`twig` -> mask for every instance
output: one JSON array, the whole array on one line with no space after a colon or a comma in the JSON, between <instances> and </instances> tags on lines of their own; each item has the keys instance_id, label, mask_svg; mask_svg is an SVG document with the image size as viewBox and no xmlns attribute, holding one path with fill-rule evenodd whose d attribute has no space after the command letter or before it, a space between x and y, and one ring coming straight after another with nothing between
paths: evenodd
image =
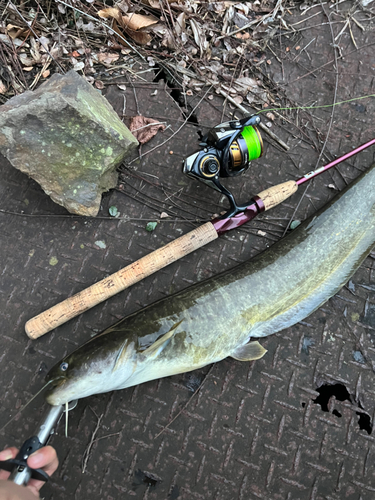
<instances>
[{"instance_id":1,"label":"twig","mask_svg":"<svg viewBox=\"0 0 375 500\"><path fill-rule=\"evenodd\" d=\"M294 30L294 26L296 26L307 21L316 16L320 14L322 12L318 11L310 16L296 23L292 24L289 25L289 27L293 28L293 31L295 31L297 30Z\"/></svg>"},{"instance_id":2,"label":"twig","mask_svg":"<svg viewBox=\"0 0 375 500\"><path fill-rule=\"evenodd\" d=\"M49 51L48 48L41 40L34 30L32 26L25 19L14 4L11 2L9 2L9 6L17 13L22 20L28 27L35 37L39 42L46 52L47 52L51 59L55 60L54 61L63 73L65 73L64 69L59 63L52 55Z\"/></svg>"},{"instance_id":3,"label":"twig","mask_svg":"<svg viewBox=\"0 0 375 500\"><path fill-rule=\"evenodd\" d=\"M312 42L316 40L316 37L315 37L306 44L294 58L292 61L293 62L301 55L303 51L305 51Z\"/></svg>"},{"instance_id":4,"label":"twig","mask_svg":"<svg viewBox=\"0 0 375 500\"><path fill-rule=\"evenodd\" d=\"M240 28L233 31L224 35L218 37L216 40L220 40L224 38L229 37L250 27L254 25L255 24L261 24L262 20L257 19L255 20L254 20Z\"/></svg>"},{"instance_id":5,"label":"twig","mask_svg":"<svg viewBox=\"0 0 375 500\"><path fill-rule=\"evenodd\" d=\"M134 86L132 81L130 77L129 80L129 81L132 87L133 92L136 105L137 113L139 115L141 115L140 108L139 109L139 104L136 92L135 86Z\"/></svg>"},{"instance_id":6,"label":"twig","mask_svg":"<svg viewBox=\"0 0 375 500\"><path fill-rule=\"evenodd\" d=\"M348 24L350 34L351 36L351 38L356 49L358 48L351 28L350 20L349 22L349 26Z\"/></svg>"},{"instance_id":7,"label":"twig","mask_svg":"<svg viewBox=\"0 0 375 500\"><path fill-rule=\"evenodd\" d=\"M0 213L22 217L56 218L84 219L102 220L127 222L136 221L150 221L151 218L160 222L166 222L170 223L181 222L206 222L210 219L207 218L203 219L196 218L192 219L188 219L164 218L159 220L159 217L135 218L131 218L126 216L122 217L88 216L60 214L31 214L19 213L2 209L0 209ZM124 191L119 190L117 190L122 193ZM153 208L155 211L157 209Z\"/></svg>"},{"instance_id":8,"label":"twig","mask_svg":"<svg viewBox=\"0 0 375 500\"><path fill-rule=\"evenodd\" d=\"M215 367L216 363L214 363L210 368L206 375L205 375L204 379L197 389L195 391L193 394L176 415L153 439L157 439L181 414L188 406L192 400L196 395L203 387L209 376L214 367Z\"/></svg>"},{"instance_id":9,"label":"twig","mask_svg":"<svg viewBox=\"0 0 375 500\"><path fill-rule=\"evenodd\" d=\"M18 58L17 51L12 40L11 43L12 51L8 48L6 44L0 39L0 55L1 65L8 70L9 74L12 78L11 80L11 84L16 94L19 93L20 87L24 89L28 89L28 87L20 62ZM14 67L17 71L19 75L18 80L11 67L7 62L7 57L9 57L10 62L14 64Z\"/></svg>"},{"instance_id":10,"label":"twig","mask_svg":"<svg viewBox=\"0 0 375 500\"><path fill-rule=\"evenodd\" d=\"M331 116L325 141L322 148L315 168L317 168L327 143L330 133L333 122L333 120L335 109L335 104L337 99L338 81L338 60L335 48L335 43L334 45L335 40L332 25L329 16L326 12L322 2L322 0L320 1L323 11L327 18L329 23L334 51L335 73L336 73L335 86Z\"/></svg>"},{"instance_id":11,"label":"twig","mask_svg":"<svg viewBox=\"0 0 375 500\"><path fill-rule=\"evenodd\" d=\"M280 88L281 86L283 87L289 85L298 81L320 70L336 61L336 57L335 59L329 61L325 63L317 68L313 69L305 74L299 77L294 80L281 84L279 84ZM375 44L375 42L371 42L371 43L358 47L358 49L354 49L354 50L342 55L338 56L337 60L344 58L342 57L347 57L353 53L358 52L362 49L371 46ZM330 23L325 23L328 24Z\"/></svg>"},{"instance_id":12,"label":"twig","mask_svg":"<svg viewBox=\"0 0 375 500\"><path fill-rule=\"evenodd\" d=\"M190 117L194 112L210 91L212 87L210 87L194 108L193 108L189 114L186 118L183 124L167 139L160 144L152 148L144 153L138 158L136 158L129 163L129 165L142 158L143 157L159 148L171 140L185 125L188 121Z\"/></svg>"},{"instance_id":13,"label":"twig","mask_svg":"<svg viewBox=\"0 0 375 500\"><path fill-rule=\"evenodd\" d=\"M168 123L166 122L152 122L154 123L150 123L136 129L131 130L132 133L143 129L148 127L160 125L165 125Z\"/></svg>"},{"instance_id":14,"label":"twig","mask_svg":"<svg viewBox=\"0 0 375 500\"><path fill-rule=\"evenodd\" d=\"M38 82L40 78L47 69L51 63L52 60L51 57L48 57L42 68L39 73L35 76L34 80L30 86L30 89L31 91ZM55 42L52 48L53 49L55 48L56 44L56 42Z\"/></svg>"},{"instance_id":15,"label":"twig","mask_svg":"<svg viewBox=\"0 0 375 500\"><path fill-rule=\"evenodd\" d=\"M342 314L342 319L344 322L347 328L349 333L354 339L356 343L358 349L362 355L364 360L366 364L372 371L375 375L375 365L368 354L368 352L363 343L360 335L358 336L356 335L355 330L349 323L348 319L343 315ZM333 308L341 312L335 303L331 300L331 305L332 303ZM355 297L358 297L355 295L354 293Z\"/></svg>"},{"instance_id":16,"label":"twig","mask_svg":"<svg viewBox=\"0 0 375 500\"><path fill-rule=\"evenodd\" d=\"M320 0L321 7L328 20L330 28L333 45L334 52L335 72L336 74L335 87L332 108L330 121L328 127L326 137L315 166L314 171L318 168L319 163L324 153L328 140L333 122L335 106L337 98L338 82L338 59L335 48L335 40L332 25L329 16L326 12L322 0ZM289 221L284 231L283 235L284 237L288 230L291 223L304 197L308 190L311 183L311 181L306 187L303 193L297 206L294 211L292 216Z\"/></svg>"},{"instance_id":17,"label":"twig","mask_svg":"<svg viewBox=\"0 0 375 500\"><path fill-rule=\"evenodd\" d=\"M88 445L83 454L82 461L82 473L85 473L93 444L94 444L96 435L100 427L102 420L104 416L104 413L98 417L92 408L90 408L93 412L95 416L97 419L97 423L95 428L92 434L91 439Z\"/></svg>"}]
</instances>

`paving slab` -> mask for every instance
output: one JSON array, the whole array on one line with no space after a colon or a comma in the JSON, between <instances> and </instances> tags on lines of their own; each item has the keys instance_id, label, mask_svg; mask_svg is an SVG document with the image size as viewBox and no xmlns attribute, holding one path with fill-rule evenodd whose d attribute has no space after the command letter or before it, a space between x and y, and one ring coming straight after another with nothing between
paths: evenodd
<instances>
[{"instance_id":1,"label":"paving slab","mask_svg":"<svg viewBox=\"0 0 375 500\"><path fill-rule=\"evenodd\" d=\"M371 500L375 491L373 422L374 418L375 308L374 255L370 255L347 285L334 298L302 322L262 341L268 352L261 360L246 364L229 358L213 366L82 400L70 415L68 438L61 423L51 442L60 457L60 468L42 491L44 499L174 499ZM98 218L73 217L50 200L37 185L1 158L0 209L0 305L2 380L0 424L4 425L31 396L43 386L45 373L68 352L119 319L155 301L254 256L280 238L289 220L302 220L312 214L374 161L374 149L367 150L333 171L315 179L303 197L301 190L272 212L210 244L35 341L27 340L23 326L29 318L186 232L226 206L218 193L183 176L181 169L182 159L197 149L200 132L236 112L214 93L212 100L202 101L196 109L198 124L189 123L163 81L154 82L150 72L143 80L125 81L126 91L104 77L105 94L124 121L138 113L166 122L169 127L142 147L143 156L122 170L119 189L105 196ZM279 86L279 92L298 105L331 103L373 92L373 31L363 31L353 22L338 41L344 57L335 62L330 27L318 4L308 14L318 14L285 36L280 36L263 68L264 75ZM322 162L328 161L373 137L374 100L368 99L339 106L332 108L287 113L284 122L277 119L271 129L291 146L288 153L265 135L265 153L242 178L227 182L238 198L244 200L267 187L297 177L314 168L329 130ZM34 430L46 406L39 396L1 433L1 446L21 444ZM162 220L151 234L144 229L148 221L157 220L164 210L177 221ZM107 211L113 205L129 220L112 220ZM289 25L310 16L285 17ZM344 16L352 2L343 2L339 7ZM182 408L182 412L168 428L164 428ZM200 99L193 95L190 105L195 107ZM333 24L335 35L344 25ZM203 388L189 401L201 383Z\"/></svg>"}]
</instances>

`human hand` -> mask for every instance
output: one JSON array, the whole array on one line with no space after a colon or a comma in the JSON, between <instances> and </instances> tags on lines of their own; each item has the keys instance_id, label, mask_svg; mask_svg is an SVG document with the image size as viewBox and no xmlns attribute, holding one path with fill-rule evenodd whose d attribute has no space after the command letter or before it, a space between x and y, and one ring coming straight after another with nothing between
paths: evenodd
<instances>
[{"instance_id":1,"label":"human hand","mask_svg":"<svg viewBox=\"0 0 375 500\"><path fill-rule=\"evenodd\" d=\"M46 483L31 478L26 487L17 485L10 481L6 481L10 474L11 473L1 470L0 471L0 500L36 500L39 496L39 489ZM45 446L30 455L27 461L28 466L34 469L41 468L49 475L54 473L58 466L58 460L55 449L50 446ZM0 452L0 461L15 458L18 452L18 448L12 447Z\"/></svg>"}]
</instances>

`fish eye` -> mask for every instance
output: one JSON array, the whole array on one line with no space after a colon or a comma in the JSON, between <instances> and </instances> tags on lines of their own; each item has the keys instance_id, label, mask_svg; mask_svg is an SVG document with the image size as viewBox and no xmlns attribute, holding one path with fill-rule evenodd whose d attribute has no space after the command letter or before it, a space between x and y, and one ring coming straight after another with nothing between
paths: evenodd
<instances>
[{"instance_id":1,"label":"fish eye","mask_svg":"<svg viewBox=\"0 0 375 500\"><path fill-rule=\"evenodd\" d=\"M67 370L69 365L68 364L67 362L63 362L62 364L61 362L60 369L61 371L65 371Z\"/></svg>"}]
</instances>

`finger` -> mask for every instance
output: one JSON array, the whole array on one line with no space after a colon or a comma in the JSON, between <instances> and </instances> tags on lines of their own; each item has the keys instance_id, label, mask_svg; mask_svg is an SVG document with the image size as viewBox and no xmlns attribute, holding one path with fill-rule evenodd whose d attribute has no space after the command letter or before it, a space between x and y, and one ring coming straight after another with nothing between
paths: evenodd
<instances>
[{"instance_id":1,"label":"finger","mask_svg":"<svg viewBox=\"0 0 375 500\"><path fill-rule=\"evenodd\" d=\"M18 453L18 449L14 447L10 447L0 452L0 461L4 461L15 458L16 457ZM8 478L10 474L9 472L2 470L0 470L0 480L4 480Z\"/></svg>"},{"instance_id":2,"label":"finger","mask_svg":"<svg viewBox=\"0 0 375 500\"><path fill-rule=\"evenodd\" d=\"M28 489L18 485L9 481L0 481L0 499L36 500L40 498L38 492L30 491Z\"/></svg>"},{"instance_id":3,"label":"finger","mask_svg":"<svg viewBox=\"0 0 375 500\"><path fill-rule=\"evenodd\" d=\"M28 466L35 469L37 468L41 468L49 475L54 473L58 466L58 460L56 452L54 448L50 446L46 446L41 448L32 454L30 456L27 461Z\"/></svg>"},{"instance_id":4,"label":"finger","mask_svg":"<svg viewBox=\"0 0 375 500\"><path fill-rule=\"evenodd\" d=\"M9 447L0 452L0 460L9 460L7 459L15 458L18 452L18 449L15 447Z\"/></svg>"},{"instance_id":5,"label":"finger","mask_svg":"<svg viewBox=\"0 0 375 500\"><path fill-rule=\"evenodd\" d=\"M34 480L32 480L27 484L26 489L32 492L38 500L40 499L39 492L39 491L41 488L45 483L40 481L35 481L35 483L40 483L40 485L38 487L36 484L31 484L32 481L34 483Z\"/></svg>"},{"instance_id":6,"label":"finger","mask_svg":"<svg viewBox=\"0 0 375 500\"><path fill-rule=\"evenodd\" d=\"M30 467L35 469L42 468L49 476L54 473L58 466L58 460L57 455L55 449L50 446L46 446L38 450L31 455L28 459L27 463ZM33 479L30 479L27 486L34 494L38 494L37 493L45 483L45 482Z\"/></svg>"}]
</instances>

